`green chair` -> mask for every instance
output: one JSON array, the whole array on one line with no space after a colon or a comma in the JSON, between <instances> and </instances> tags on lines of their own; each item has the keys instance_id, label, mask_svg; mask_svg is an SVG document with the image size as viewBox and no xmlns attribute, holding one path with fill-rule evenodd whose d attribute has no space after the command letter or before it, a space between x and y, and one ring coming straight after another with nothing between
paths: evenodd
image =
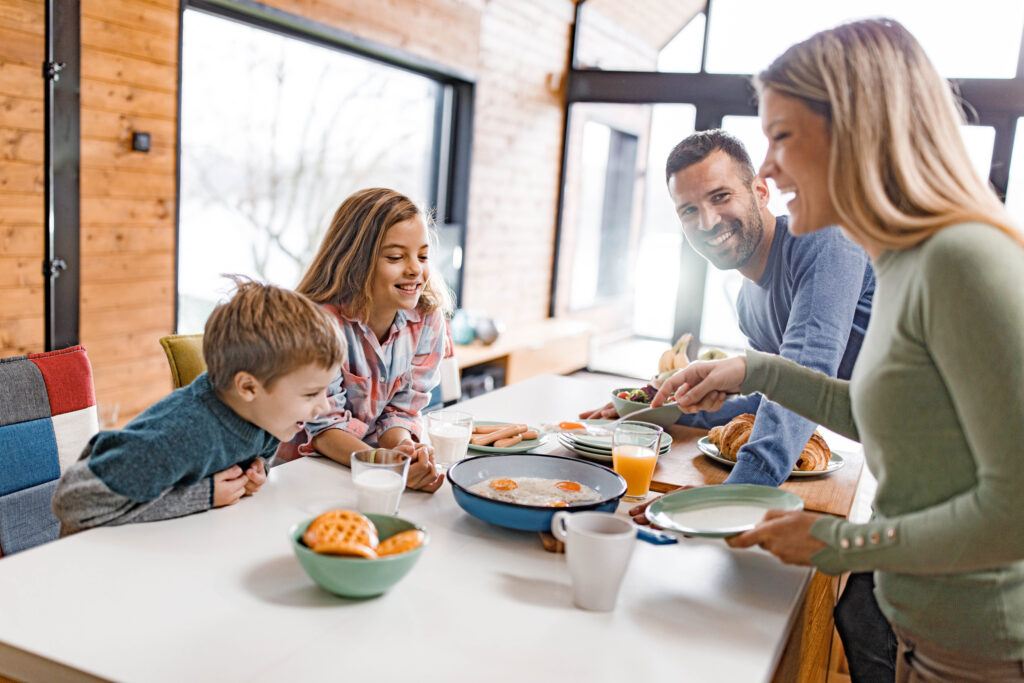
<instances>
[{"instance_id":1,"label":"green chair","mask_svg":"<svg viewBox=\"0 0 1024 683\"><path fill-rule=\"evenodd\" d=\"M188 385L200 374L206 370L206 364L202 353L203 334L181 334L164 336L159 341L167 356L175 389Z\"/></svg>"}]
</instances>

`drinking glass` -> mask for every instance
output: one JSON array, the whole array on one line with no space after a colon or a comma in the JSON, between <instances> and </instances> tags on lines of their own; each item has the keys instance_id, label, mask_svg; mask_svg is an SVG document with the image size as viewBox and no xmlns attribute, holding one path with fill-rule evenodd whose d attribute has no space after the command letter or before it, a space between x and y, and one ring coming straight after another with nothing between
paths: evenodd
<instances>
[{"instance_id":1,"label":"drinking glass","mask_svg":"<svg viewBox=\"0 0 1024 683\"><path fill-rule=\"evenodd\" d=\"M410 456L398 450L375 448L355 451L351 454L350 461L352 480L358 491L357 511L377 514L394 515L398 512L401 495L406 485L410 460Z\"/></svg>"},{"instance_id":2,"label":"drinking glass","mask_svg":"<svg viewBox=\"0 0 1024 683\"><path fill-rule=\"evenodd\" d=\"M662 427L647 423L626 421L619 424L613 431L612 444L613 470L626 480L627 490L624 498L633 501L643 500L647 496L658 456Z\"/></svg>"},{"instance_id":3,"label":"drinking glass","mask_svg":"<svg viewBox=\"0 0 1024 683\"><path fill-rule=\"evenodd\" d=\"M431 412L426 414L427 424L427 431L430 442L434 449L434 461L442 471L446 471L449 467L466 456L470 439L472 435L472 416L466 412L445 409Z\"/></svg>"}]
</instances>

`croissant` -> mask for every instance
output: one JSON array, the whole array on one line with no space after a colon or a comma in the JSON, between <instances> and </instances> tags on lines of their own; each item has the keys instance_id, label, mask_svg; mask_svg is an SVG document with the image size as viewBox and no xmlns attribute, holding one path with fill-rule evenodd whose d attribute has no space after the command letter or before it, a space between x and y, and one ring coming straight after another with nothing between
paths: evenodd
<instances>
[{"instance_id":1,"label":"croissant","mask_svg":"<svg viewBox=\"0 0 1024 683\"><path fill-rule=\"evenodd\" d=\"M746 413L738 416L725 425L715 427L711 429L708 435L708 440L717 447L722 457L735 461L739 450L749 439L755 418L753 414ZM814 432L795 464L794 469L800 471L819 471L827 468L831 455L830 449L820 434Z\"/></svg>"}]
</instances>

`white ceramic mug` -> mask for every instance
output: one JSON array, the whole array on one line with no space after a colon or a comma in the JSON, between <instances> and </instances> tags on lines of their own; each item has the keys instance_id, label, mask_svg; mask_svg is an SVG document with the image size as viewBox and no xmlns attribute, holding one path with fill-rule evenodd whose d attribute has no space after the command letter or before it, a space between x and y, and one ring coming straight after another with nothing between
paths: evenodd
<instances>
[{"instance_id":1,"label":"white ceramic mug","mask_svg":"<svg viewBox=\"0 0 1024 683\"><path fill-rule=\"evenodd\" d=\"M580 608L597 611L609 611L614 608L622 581L630 561L638 529L630 520L604 512L588 511L576 513L561 511L552 516L552 534L565 544L565 551L572 584L573 601Z\"/></svg>"}]
</instances>

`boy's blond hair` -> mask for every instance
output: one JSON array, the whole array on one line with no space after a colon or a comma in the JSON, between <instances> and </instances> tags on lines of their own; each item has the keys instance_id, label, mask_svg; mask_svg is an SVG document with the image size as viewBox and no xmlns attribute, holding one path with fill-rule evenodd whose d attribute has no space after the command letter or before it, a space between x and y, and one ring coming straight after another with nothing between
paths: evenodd
<instances>
[{"instance_id":1,"label":"boy's blond hair","mask_svg":"<svg viewBox=\"0 0 1024 683\"><path fill-rule=\"evenodd\" d=\"M278 378L305 365L315 364L327 370L344 362L346 351L345 342L333 317L306 297L294 291L235 276L229 276L236 284L236 291L230 300L217 306L207 320L203 341L203 352L210 382L217 391L229 389L237 372L248 372L269 389Z\"/></svg>"}]
</instances>

